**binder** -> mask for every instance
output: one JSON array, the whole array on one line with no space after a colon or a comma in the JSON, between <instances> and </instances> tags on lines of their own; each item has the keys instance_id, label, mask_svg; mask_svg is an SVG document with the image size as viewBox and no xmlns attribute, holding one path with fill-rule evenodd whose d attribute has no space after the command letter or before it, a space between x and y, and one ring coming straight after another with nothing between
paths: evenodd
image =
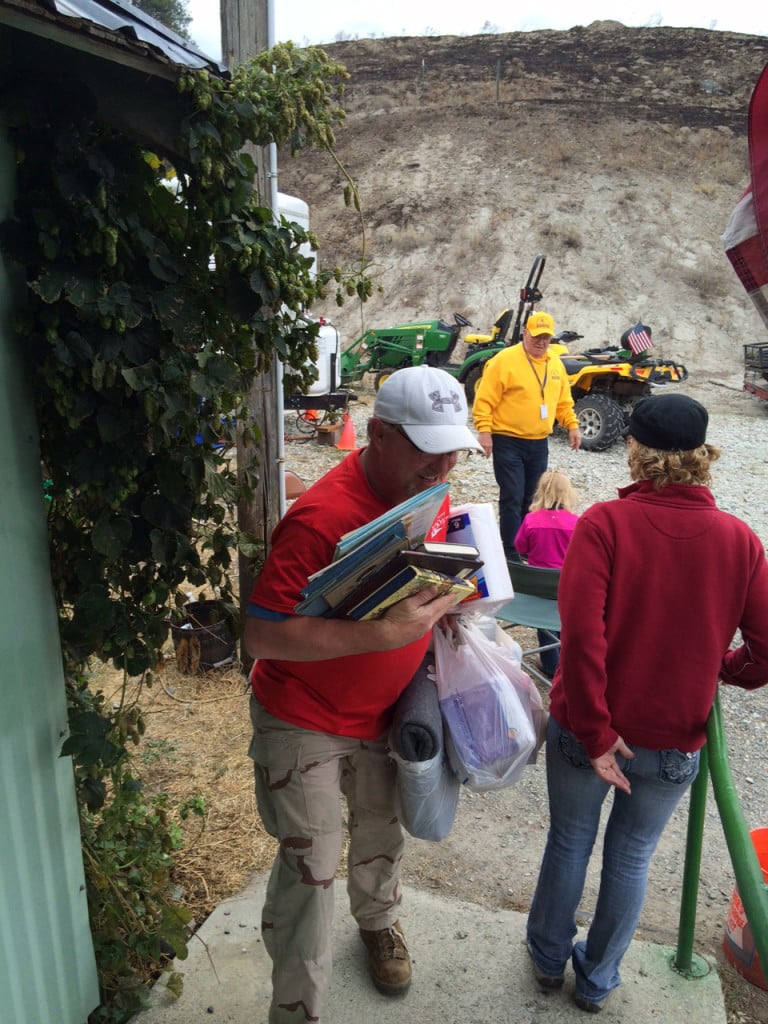
<instances>
[{"instance_id":1,"label":"binder","mask_svg":"<svg viewBox=\"0 0 768 1024\"><path fill-rule=\"evenodd\" d=\"M476 569L478 558L476 549L446 552L446 545L429 542L433 550L426 552L424 540L448 493L448 483L442 483L416 495L368 523L342 537L336 547L331 563L311 576L302 591L302 601L295 606L295 613L317 616L344 617L398 574L404 573L399 583L412 593L434 581L434 572L441 572L437 582L441 587L458 586L457 580L461 580L461 593L474 593L474 586L468 586L465 577ZM413 552L410 558L402 557L406 551ZM428 571L433 572L430 578L423 574ZM387 598L395 591L388 591Z\"/></svg>"}]
</instances>

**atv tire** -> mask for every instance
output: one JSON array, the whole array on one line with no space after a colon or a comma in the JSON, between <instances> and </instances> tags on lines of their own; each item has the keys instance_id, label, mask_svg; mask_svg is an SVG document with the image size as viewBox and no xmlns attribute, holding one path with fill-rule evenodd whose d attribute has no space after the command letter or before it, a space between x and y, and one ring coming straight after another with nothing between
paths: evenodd
<instances>
[{"instance_id":1,"label":"atv tire","mask_svg":"<svg viewBox=\"0 0 768 1024\"><path fill-rule=\"evenodd\" d=\"M587 451L603 451L615 443L622 435L625 421L621 407L610 395L604 394L585 395L575 403L575 412L579 419L579 425L582 437L581 448Z\"/></svg>"},{"instance_id":2,"label":"atv tire","mask_svg":"<svg viewBox=\"0 0 768 1024\"><path fill-rule=\"evenodd\" d=\"M475 396L476 390L482 375L485 362L474 365L468 372L463 382L464 389L468 408L471 411Z\"/></svg>"}]
</instances>

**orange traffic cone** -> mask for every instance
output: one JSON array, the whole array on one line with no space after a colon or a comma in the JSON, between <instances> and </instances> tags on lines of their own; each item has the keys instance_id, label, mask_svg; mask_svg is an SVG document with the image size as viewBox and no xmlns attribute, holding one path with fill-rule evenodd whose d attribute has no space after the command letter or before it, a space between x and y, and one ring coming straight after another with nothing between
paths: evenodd
<instances>
[{"instance_id":1,"label":"orange traffic cone","mask_svg":"<svg viewBox=\"0 0 768 1024\"><path fill-rule=\"evenodd\" d=\"M356 439L354 425L351 417L348 413L344 413L344 424L340 439L335 446L337 449L350 451L356 449Z\"/></svg>"},{"instance_id":2,"label":"orange traffic cone","mask_svg":"<svg viewBox=\"0 0 768 1024\"><path fill-rule=\"evenodd\" d=\"M318 418L317 411L313 409L307 409L305 412L305 420L317 421Z\"/></svg>"}]
</instances>

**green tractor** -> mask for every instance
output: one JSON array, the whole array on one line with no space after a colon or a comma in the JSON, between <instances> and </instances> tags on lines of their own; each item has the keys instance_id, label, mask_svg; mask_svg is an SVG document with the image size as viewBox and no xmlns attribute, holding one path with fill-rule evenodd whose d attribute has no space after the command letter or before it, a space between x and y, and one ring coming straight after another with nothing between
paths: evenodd
<instances>
[{"instance_id":1,"label":"green tractor","mask_svg":"<svg viewBox=\"0 0 768 1024\"><path fill-rule=\"evenodd\" d=\"M439 319L368 331L341 354L341 383L347 385L362 378L365 373L375 373L375 389L395 370L405 366L426 364L444 369L462 382L470 408L486 362L505 347L518 343L528 317L543 297L539 285L546 258L541 254L536 256L526 283L521 290L516 313L508 309L499 314L490 334L465 334L466 355L461 363L452 363L451 358L463 330L471 325L464 316L455 312L453 325ZM648 327L648 349L633 352L628 341L631 328L622 335L620 344L571 354L569 346L584 336L572 331L564 331L553 339L553 348L560 356L567 372L582 435L582 448L587 451L602 451L614 444L622 434L632 408L639 399L651 395L656 388L685 381L688 376L685 366L675 362L648 358L652 343ZM511 335L507 336L514 317Z\"/></svg>"},{"instance_id":2,"label":"green tractor","mask_svg":"<svg viewBox=\"0 0 768 1024\"><path fill-rule=\"evenodd\" d=\"M370 329L343 351L340 360L340 375L342 387L361 380L366 373L375 374L374 385L377 391L382 382L398 368L425 364L446 370L463 384L470 406L485 362L499 350L520 340L524 323L542 296L537 286L545 263L545 256L538 255L535 260L526 285L521 289L517 312L507 309L497 317L490 334L466 334L463 339L466 347L465 358L458 364L450 361L465 328L473 326L469 320L458 312L454 312L452 325L443 319L414 322L386 328ZM511 336L506 337L514 319Z\"/></svg>"}]
</instances>

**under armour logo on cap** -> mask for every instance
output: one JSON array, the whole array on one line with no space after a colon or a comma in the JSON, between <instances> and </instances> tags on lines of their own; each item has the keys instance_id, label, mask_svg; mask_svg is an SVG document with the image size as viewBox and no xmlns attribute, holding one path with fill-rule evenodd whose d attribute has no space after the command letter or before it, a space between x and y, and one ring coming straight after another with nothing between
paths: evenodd
<instances>
[{"instance_id":1,"label":"under armour logo on cap","mask_svg":"<svg viewBox=\"0 0 768 1024\"><path fill-rule=\"evenodd\" d=\"M424 365L403 368L395 372L382 383L374 401L373 415L387 423L398 425L417 448L429 454L447 454L463 449L482 450L476 438L467 425L468 410L463 390L454 377L443 369Z\"/></svg>"},{"instance_id":2,"label":"under armour logo on cap","mask_svg":"<svg viewBox=\"0 0 768 1024\"><path fill-rule=\"evenodd\" d=\"M436 411L442 411L445 406L452 406L456 412L462 412L462 404L459 394L452 390L449 397L441 397L439 391L434 391L429 393L429 397L432 402L432 408Z\"/></svg>"}]
</instances>

